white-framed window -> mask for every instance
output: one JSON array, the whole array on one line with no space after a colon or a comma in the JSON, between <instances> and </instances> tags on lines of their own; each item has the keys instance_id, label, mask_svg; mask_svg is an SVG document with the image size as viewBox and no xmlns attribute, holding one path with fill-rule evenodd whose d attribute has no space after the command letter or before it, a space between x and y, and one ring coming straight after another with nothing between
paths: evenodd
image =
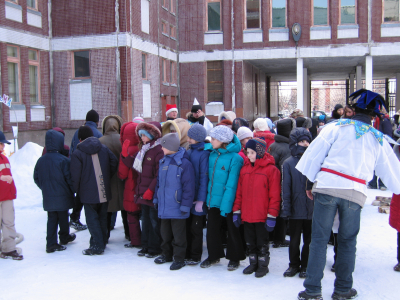
<instances>
[{"instance_id":1,"label":"white-framed window","mask_svg":"<svg viewBox=\"0 0 400 300\"><path fill-rule=\"evenodd\" d=\"M340 0L340 24L357 24L357 1L355 0Z\"/></svg>"},{"instance_id":2,"label":"white-framed window","mask_svg":"<svg viewBox=\"0 0 400 300\"><path fill-rule=\"evenodd\" d=\"M261 28L261 0L244 0L245 2L245 29L256 29Z\"/></svg>"},{"instance_id":3,"label":"white-framed window","mask_svg":"<svg viewBox=\"0 0 400 300\"><path fill-rule=\"evenodd\" d=\"M206 8L207 22L207 26L206 30L209 31L219 31L222 29L221 16L221 0L206 0L207 10Z\"/></svg>"},{"instance_id":4,"label":"white-framed window","mask_svg":"<svg viewBox=\"0 0 400 300\"><path fill-rule=\"evenodd\" d=\"M271 0L271 27L274 28L283 28L287 27L286 21L287 9L287 0Z\"/></svg>"},{"instance_id":5,"label":"white-framed window","mask_svg":"<svg viewBox=\"0 0 400 300\"><path fill-rule=\"evenodd\" d=\"M28 50L29 66L29 76L30 98L30 102L35 104L39 104L41 102L40 99L40 68L39 55L39 51L31 49Z\"/></svg>"},{"instance_id":6,"label":"white-framed window","mask_svg":"<svg viewBox=\"0 0 400 300\"><path fill-rule=\"evenodd\" d=\"M327 0L313 0L313 26L329 25L329 1Z\"/></svg>"},{"instance_id":7,"label":"white-framed window","mask_svg":"<svg viewBox=\"0 0 400 300\"><path fill-rule=\"evenodd\" d=\"M8 95L12 99L14 103L22 103L21 98L21 92L20 57L20 48L16 46L12 45L7 45L7 56L8 78Z\"/></svg>"},{"instance_id":8,"label":"white-framed window","mask_svg":"<svg viewBox=\"0 0 400 300\"><path fill-rule=\"evenodd\" d=\"M389 22L399 22L400 13L400 9L399 0L383 0L383 10L382 8L383 14L383 21L384 23Z\"/></svg>"}]
</instances>

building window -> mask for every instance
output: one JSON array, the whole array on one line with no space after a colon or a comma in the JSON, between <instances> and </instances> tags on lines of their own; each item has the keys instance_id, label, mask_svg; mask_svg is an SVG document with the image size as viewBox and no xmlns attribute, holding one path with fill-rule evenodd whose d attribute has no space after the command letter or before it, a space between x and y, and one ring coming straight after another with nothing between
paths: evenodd
<instances>
[{"instance_id":1,"label":"building window","mask_svg":"<svg viewBox=\"0 0 400 300\"><path fill-rule=\"evenodd\" d=\"M208 31L212 31L221 30L221 4L220 0L207 0L207 29Z\"/></svg>"},{"instance_id":2,"label":"building window","mask_svg":"<svg viewBox=\"0 0 400 300\"><path fill-rule=\"evenodd\" d=\"M74 52L74 76L75 78L84 77L90 77L90 58L89 51L77 51L79 52Z\"/></svg>"},{"instance_id":3,"label":"building window","mask_svg":"<svg viewBox=\"0 0 400 300\"><path fill-rule=\"evenodd\" d=\"M272 27L275 28L279 28L286 27L286 0L271 0L272 6L271 12L272 16L271 17L272 23Z\"/></svg>"},{"instance_id":4,"label":"building window","mask_svg":"<svg viewBox=\"0 0 400 300\"><path fill-rule=\"evenodd\" d=\"M8 94L10 98L12 98L13 102L17 103L21 103L20 92L20 57L19 48L14 46L7 46L7 55L8 77Z\"/></svg>"},{"instance_id":5,"label":"building window","mask_svg":"<svg viewBox=\"0 0 400 300\"><path fill-rule=\"evenodd\" d=\"M27 7L31 9L37 10L38 9L37 5L38 7L38 0L27 0Z\"/></svg>"},{"instance_id":6,"label":"building window","mask_svg":"<svg viewBox=\"0 0 400 300\"><path fill-rule=\"evenodd\" d=\"M175 1L177 0L170 0L170 12L174 14L176 13L176 5Z\"/></svg>"},{"instance_id":7,"label":"building window","mask_svg":"<svg viewBox=\"0 0 400 300\"><path fill-rule=\"evenodd\" d=\"M142 54L142 79L147 79L147 55L143 53Z\"/></svg>"},{"instance_id":8,"label":"building window","mask_svg":"<svg viewBox=\"0 0 400 300\"><path fill-rule=\"evenodd\" d=\"M166 21L162 21L162 32L163 34L168 36L168 26Z\"/></svg>"},{"instance_id":9,"label":"building window","mask_svg":"<svg viewBox=\"0 0 400 300\"><path fill-rule=\"evenodd\" d=\"M223 62L221 61L208 61L207 64L207 101L210 102L223 102Z\"/></svg>"},{"instance_id":10,"label":"building window","mask_svg":"<svg viewBox=\"0 0 400 300\"><path fill-rule=\"evenodd\" d=\"M399 6L399 0L383 0L383 21L386 22L399 22L399 17L400 13Z\"/></svg>"},{"instance_id":11,"label":"building window","mask_svg":"<svg viewBox=\"0 0 400 300\"><path fill-rule=\"evenodd\" d=\"M260 12L261 4L260 0L245 0L246 8L246 21L245 19L246 28L249 29L259 28L261 27L260 16Z\"/></svg>"},{"instance_id":12,"label":"building window","mask_svg":"<svg viewBox=\"0 0 400 300\"><path fill-rule=\"evenodd\" d=\"M40 103L40 78L39 57L39 52L35 50L28 50L29 66L29 76L30 98L30 102L33 103Z\"/></svg>"},{"instance_id":13,"label":"building window","mask_svg":"<svg viewBox=\"0 0 400 300\"><path fill-rule=\"evenodd\" d=\"M340 24L356 24L356 0L341 0L340 3Z\"/></svg>"},{"instance_id":14,"label":"building window","mask_svg":"<svg viewBox=\"0 0 400 300\"><path fill-rule=\"evenodd\" d=\"M167 81L167 63L165 59L161 59L161 79L162 83L166 83Z\"/></svg>"},{"instance_id":15,"label":"building window","mask_svg":"<svg viewBox=\"0 0 400 300\"><path fill-rule=\"evenodd\" d=\"M317 26L318 25L328 25L328 0L313 0L313 25Z\"/></svg>"},{"instance_id":16,"label":"building window","mask_svg":"<svg viewBox=\"0 0 400 300\"><path fill-rule=\"evenodd\" d=\"M168 10L168 4L169 0L162 0L162 7Z\"/></svg>"},{"instance_id":17,"label":"building window","mask_svg":"<svg viewBox=\"0 0 400 300\"><path fill-rule=\"evenodd\" d=\"M176 27L172 25L170 25L170 37L176 39Z\"/></svg>"}]
</instances>

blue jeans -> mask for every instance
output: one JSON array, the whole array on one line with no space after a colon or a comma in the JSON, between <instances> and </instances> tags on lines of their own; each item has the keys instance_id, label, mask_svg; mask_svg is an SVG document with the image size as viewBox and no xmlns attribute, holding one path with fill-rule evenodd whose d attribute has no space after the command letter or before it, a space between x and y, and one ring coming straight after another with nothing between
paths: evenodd
<instances>
[{"instance_id":1,"label":"blue jeans","mask_svg":"<svg viewBox=\"0 0 400 300\"><path fill-rule=\"evenodd\" d=\"M340 222L338 236L338 252L335 264L335 269L336 277L334 290L338 293L346 293L352 288L353 282L352 274L355 266L356 240L360 226L360 220L361 206L353 202L340 198L318 193L314 194L314 210L312 224L312 234L307 271L307 276L304 282L307 294L314 295L321 294L322 287L321 282L326 262L326 256L327 244L329 240L334 219L337 210L338 210Z\"/></svg>"}]
</instances>

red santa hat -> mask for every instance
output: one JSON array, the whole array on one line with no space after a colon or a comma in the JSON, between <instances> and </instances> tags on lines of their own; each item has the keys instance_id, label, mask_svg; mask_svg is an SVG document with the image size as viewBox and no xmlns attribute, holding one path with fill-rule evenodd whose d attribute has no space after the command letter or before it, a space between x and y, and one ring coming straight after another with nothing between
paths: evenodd
<instances>
[{"instance_id":1,"label":"red santa hat","mask_svg":"<svg viewBox=\"0 0 400 300\"><path fill-rule=\"evenodd\" d=\"M178 112L178 110L176 104L167 104L166 107L166 117L167 115L167 118L169 113L174 111L177 112Z\"/></svg>"}]
</instances>

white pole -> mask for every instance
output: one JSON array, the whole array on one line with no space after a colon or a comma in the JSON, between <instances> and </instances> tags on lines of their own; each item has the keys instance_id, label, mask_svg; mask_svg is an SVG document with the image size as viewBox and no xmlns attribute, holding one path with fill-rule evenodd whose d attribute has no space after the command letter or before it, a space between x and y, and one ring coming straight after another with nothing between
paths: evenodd
<instances>
[{"instance_id":1,"label":"white pole","mask_svg":"<svg viewBox=\"0 0 400 300\"><path fill-rule=\"evenodd\" d=\"M303 110L304 112L304 76L303 63L303 59L301 58L297 58L297 108L299 108Z\"/></svg>"},{"instance_id":2,"label":"white pole","mask_svg":"<svg viewBox=\"0 0 400 300\"><path fill-rule=\"evenodd\" d=\"M366 65L365 73L366 89L372 91L373 85L373 60L372 56L366 56L366 61L365 65Z\"/></svg>"}]
</instances>

